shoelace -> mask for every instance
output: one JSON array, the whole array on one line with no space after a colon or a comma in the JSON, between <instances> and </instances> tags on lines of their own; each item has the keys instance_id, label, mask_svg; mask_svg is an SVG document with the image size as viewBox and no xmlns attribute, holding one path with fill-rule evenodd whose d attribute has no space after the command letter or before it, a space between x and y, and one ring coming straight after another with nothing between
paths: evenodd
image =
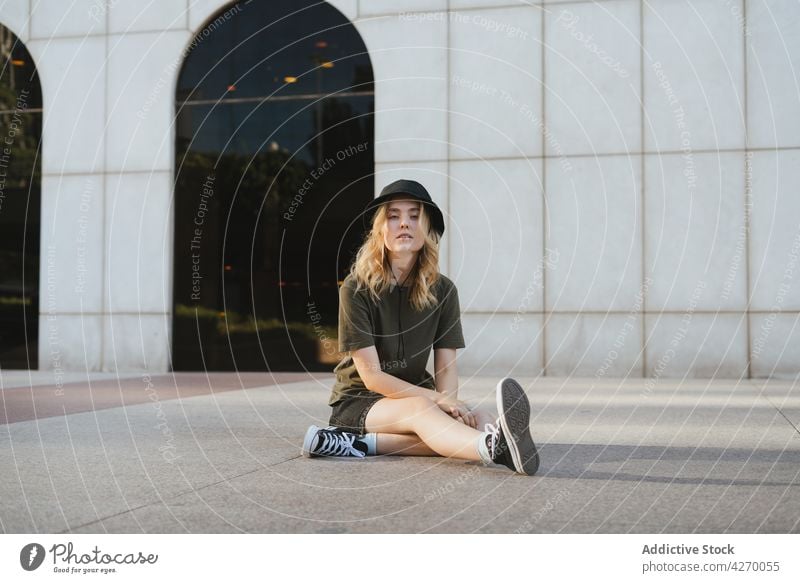
<instances>
[{"instance_id":1,"label":"shoelace","mask_svg":"<svg viewBox=\"0 0 800 583\"><path fill-rule=\"evenodd\" d=\"M356 437L355 435L328 429L324 429L319 431L319 441L316 451L319 455L334 456L344 456L365 457L365 454L353 446Z\"/></svg>"},{"instance_id":2,"label":"shoelace","mask_svg":"<svg viewBox=\"0 0 800 583\"><path fill-rule=\"evenodd\" d=\"M499 440L500 431L500 427L499 422L496 426L490 423L486 423L484 429L484 430L490 437L488 447L489 453L491 458L494 459L496 458L496 447Z\"/></svg>"}]
</instances>

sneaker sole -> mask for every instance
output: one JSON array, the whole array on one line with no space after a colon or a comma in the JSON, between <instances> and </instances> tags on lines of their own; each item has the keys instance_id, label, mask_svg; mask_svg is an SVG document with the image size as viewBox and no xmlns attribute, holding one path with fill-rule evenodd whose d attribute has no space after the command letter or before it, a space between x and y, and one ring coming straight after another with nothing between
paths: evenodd
<instances>
[{"instance_id":1,"label":"sneaker sole","mask_svg":"<svg viewBox=\"0 0 800 583\"><path fill-rule=\"evenodd\" d=\"M531 476L535 474L539 466L539 456L530 432L530 404L522 387L514 379L506 378L500 381L497 386L496 395L500 424L506 438L515 468L518 473Z\"/></svg>"},{"instance_id":2,"label":"sneaker sole","mask_svg":"<svg viewBox=\"0 0 800 583\"><path fill-rule=\"evenodd\" d=\"M312 457L311 448L312 443L316 433L319 429L316 425L311 425L308 429L305 435L303 444L302 449L302 455L307 458Z\"/></svg>"}]
</instances>

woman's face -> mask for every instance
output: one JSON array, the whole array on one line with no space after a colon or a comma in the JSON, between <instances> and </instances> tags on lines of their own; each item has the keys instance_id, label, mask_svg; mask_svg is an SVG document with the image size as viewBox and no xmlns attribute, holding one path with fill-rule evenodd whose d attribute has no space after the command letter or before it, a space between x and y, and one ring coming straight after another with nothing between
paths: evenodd
<instances>
[{"instance_id":1,"label":"woman's face","mask_svg":"<svg viewBox=\"0 0 800 583\"><path fill-rule=\"evenodd\" d=\"M386 225L384 231L384 243L390 252L397 254L418 252L424 245L424 237L420 228L420 203L417 201L400 199L387 202Z\"/></svg>"}]
</instances>

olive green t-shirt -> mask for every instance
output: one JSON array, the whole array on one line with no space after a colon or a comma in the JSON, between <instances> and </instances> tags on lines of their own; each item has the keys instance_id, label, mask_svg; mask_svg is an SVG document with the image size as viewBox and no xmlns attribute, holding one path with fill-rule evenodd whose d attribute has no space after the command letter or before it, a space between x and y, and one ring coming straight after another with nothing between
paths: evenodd
<instances>
[{"instance_id":1,"label":"olive green t-shirt","mask_svg":"<svg viewBox=\"0 0 800 583\"><path fill-rule=\"evenodd\" d=\"M457 289L450 279L440 274L433 291L439 301L437 305L418 312L409 304L408 297L410 287L391 286L376 303L367 289L357 290L354 278L348 274L339 291L338 343L340 352L348 352L334 370L337 376L329 401L331 407L344 398L354 396L379 395L365 388L349 352L375 345L382 371L418 386L435 389L434 379L426 368L431 349L444 348L465 348Z\"/></svg>"}]
</instances>

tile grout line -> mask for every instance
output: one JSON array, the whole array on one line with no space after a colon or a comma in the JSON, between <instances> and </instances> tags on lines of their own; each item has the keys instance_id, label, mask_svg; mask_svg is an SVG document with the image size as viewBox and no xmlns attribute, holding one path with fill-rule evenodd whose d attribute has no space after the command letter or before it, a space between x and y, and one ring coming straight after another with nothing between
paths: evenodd
<instances>
[{"instance_id":1,"label":"tile grout line","mask_svg":"<svg viewBox=\"0 0 800 583\"><path fill-rule=\"evenodd\" d=\"M753 375L752 366L753 353L751 324L750 320L752 296L751 291L751 270L750 266L751 242L750 238L752 195L752 163L751 154L748 149L749 145L748 110L748 93L747 40L748 24L746 6L747 8L747 0L742 0L742 15L744 24L742 28L743 48L743 104L745 148L744 152L745 164L744 210L745 234L745 301L745 323L747 347L747 378L751 379Z\"/></svg>"},{"instance_id":2,"label":"tile grout line","mask_svg":"<svg viewBox=\"0 0 800 583\"><path fill-rule=\"evenodd\" d=\"M154 35L156 34L160 35L171 32L192 32L183 27L177 27L158 30L134 30L123 32L118 32L110 33L108 27L108 10L106 10L106 23L107 27L106 32L102 33L77 34L63 35L56 35L44 37L31 37L28 41L48 41L71 40L83 40L89 38L96 38L110 36L114 36L122 38L126 36L148 34Z\"/></svg>"},{"instance_id":3,"label":"tile grout line","mask_svg":"<svg viewBox=\"0 0 800 583\"><path fill-rule=\"evenodd\" d=\"M447 226L452 227L452 215L453 211L451 203L451 114L452 103L451 84L450 78L451 76L451 37L450 18L451 14L450 7L450 0L447 0L446 11L447 9L446 30L446 76L446 133L445 138L447 151L446 158L446 174L445 197L447 208ZM447 249L447 256L445 259L448 274L452 276L452 246L448 244Z\"/></svg>"},{"instance_id":4,"label":"tile grout line","mask_svg":"<svg viewBox=\"0 0 800 583\"><path fill-rule=\"evenodd\" d=\"M632 157L644 155L673 156L682 156L683 152L675 150L643 150L645 151L576 153L566 153L557 157L562 158L588 158L592 159L610 157ZM451 157L451 161L460 162L490 161L507 160L511 161L522 160L549 159L553 156L535 155L525 156L492 156L470 157ZM377 160L376 162L382 164L398 164L443 162L449 159L447 158L408 159L393 159ZM702 154L715 155L729 153L733 154L744 152L745 147L738 148L698 149L692 150L696 154ZM795 146L769 147L760 148L756 147L746 149L750 152L767 152L771 153L787 151L792 152L800 151L800 143ZM144 172L148 170L134 170L130 172Z\"/></svg>"},{"instance_id":5,"label":"tile grout line","mask_svg":"<svg viewBox=\"0 0 800 583\"><path fill-rule=\"evenodd\" d=\"M58 532L57 534L63 534L72 533L74 529L83 528L102 522L106 520L118 517L146 508L156 506L160 503L164 503L175 500L211 487L227 483L232 480L252 474L261 470L275 466L302 457L300 454L296 456L270 464L260 466L251 470L195 488L174 494L165 498L161 497L157 500L142 504L133 508L96 519Z\"/></svg>"},{"instance_id":6,"label":"tile grout line","mask_svg":"<svg viewBox=\"0 0 800 583\"><path fill-rule=\"evenodd\" d=\"M640 28L640 139L640 148L642 152L640 159L640 209L641 249L641 319L640 325L641 331L641 377L646 378L648 369L647 364L647 328L646 324L647 304L647 294L648 288L646 287L647 269L646 252L647 248L646 239L646 220L645 205L646 193L645 188L646 184L645 143L645 116L644 49L644 16L645 4L644 0L639 0L640 16L639 20Z\"/></svg>"},{"instance_id":7,"label":"tile grout line","mask_svg":"<svg viewBox=\"0 0 800 583\"><path fill-rule=\"evenodd\" d=\"M107 213L108 178L106 172L108 161L108 136L109 114L109 40L110 20L109 16L110 6L106 3L105 17L106 29L104 36L105 52L104 65L104 113L103 142L103 168L101 210L101 221L103 226L102 237L103 244L102 263L100 271L101 277L101 293L100 304L102 313L106 313L106 264L108 257L108 236ZM99 370L103 371L105 367L105 349L106 337L104 320L108 319L110 325L110 318L101 318L100 326L100 339Z\"/></svg>"},{"instance_id":8,"label":"tile grout line","mask_svg":"<svg viewBox=\"0 0 800 583\"><path fill-rule=\"evenodd\" d=\"M490 310L464 310L461 314L472 315L494 314L499 315L532 314L576 315L623 316L631 313L630 309L606 310L571 310L567 309L547 310ZM135 312L126 310L105 312L91 311L66 311L55 312L55 315L116 316L173 316L173 311L141 311ZM693 310L694 314L704 315L738 316L742 314L742 310L723 310L706 309L702 310ZM678 315L684 315L686 310L674 309L665 309L663 310L642 311L637 314ZM782 310L780 314L791 315L800 314L800 310ZM769 309L749 311L750 314L771 314ZM39 312L39 316L47 315L51 312Z\"/></svg>"},{"instance_id":9,"label":"tile grout line","mask_svg":"<svg viewBox=\"0 0 800 583\"><path fill-rule=\"evenodd\" d=\"M782 416L796 432L800 435L800 428L789 418L784 413L776 404L772 402L770 396L766 394L765 390L768 386L759 386L758 382L753 378L749 378L748 380L756 392L757 398L762 398ZM765 381L769 381L769 379L762 379Z\"/></svg>"},{"instance_id":10,"label":"tile grout line","mask_svg":"<svg viewBox=\"0 0 800 583\"><path fill-rule=\"evenodd\" d=\"M41 176L54 177L68 177L77 176L77 177L90 175L107 176L105 175L118 176L128 174L147 174L152 175L169 173L172 169L149 169L147 170L116 170L94 171L57 172L43 172Z\"/></svg>"},{"instance_id":11,"label":"tile grout line","mask_svg":"<svg viewBox=\"0 0 800 583\"><path fill-rule=\"evenodd\" d=\"M541 199L542 259L544 261L542 270L542 318L540 327L541 333L540 370L543 377L547 376L547 338L548 318L546 313L547 305L547 264L544 260L546 256L547 234L546 230L547 224L547 171L546 130L547 126L546 111L546 24L547 12L542 4L539 9L540 17L540 49L541 79L541 117L543 129L541 137L541 171L542 193Z\"/></svg>"}]
</instances>

